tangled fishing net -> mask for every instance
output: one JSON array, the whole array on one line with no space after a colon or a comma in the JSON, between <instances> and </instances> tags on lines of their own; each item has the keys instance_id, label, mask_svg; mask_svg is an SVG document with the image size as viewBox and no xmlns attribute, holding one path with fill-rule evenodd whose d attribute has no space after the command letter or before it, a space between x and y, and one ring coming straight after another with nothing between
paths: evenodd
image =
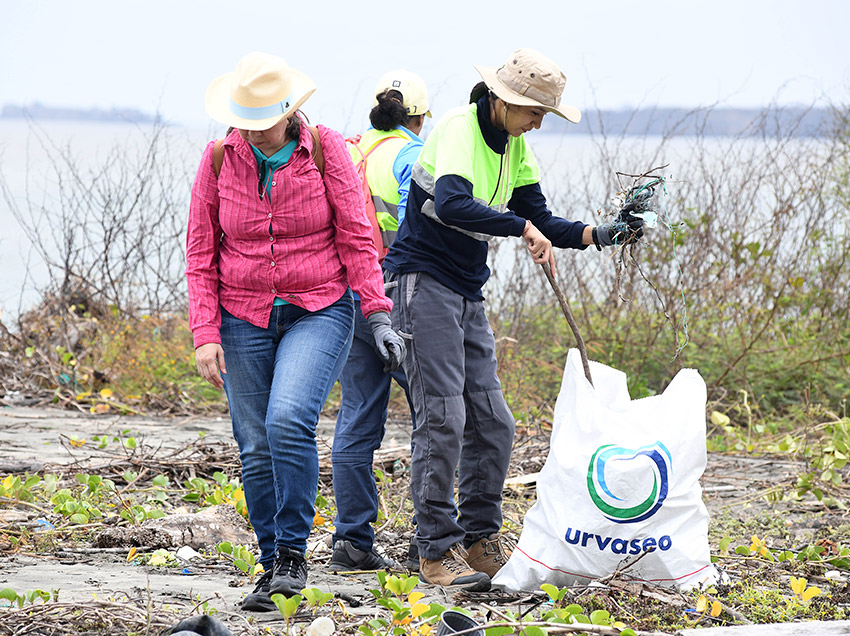
<instances>
[{"instance_id":1,"label":"tangled fishing net","mask_svg":"<svg viewBox=\"0 0 850 636\"><path fill-rule=\"evenodd\" d=\"M607 216L611 219L612 233L623 238L615 242L616 250L614 254L617 270L617 293L622 300L628 301L621 292L620 282L623 273L629 265L636 267L641 277L652 289L668 321L673 325L673 320L657 288L644 272L635 256L635 251L640 244L639 240L643 235L643 229L654 229L660 226L670 234L674 265L681 272L681 265L676 252L676 240L677 224L671 221L666 202L668 194L667 187L668 178L663 172L669 165L663 165L639 175L616 172L621 189L615 196L611 211ZM687 305L682 289L681 298L683 307L680 321L675 326L677 346L673 358L676 359L688 343ZM631 178L631 183L624 186L622 178ZM634 222L639 219L643 220L642 224Z\"/></svg>"}]
</instances>

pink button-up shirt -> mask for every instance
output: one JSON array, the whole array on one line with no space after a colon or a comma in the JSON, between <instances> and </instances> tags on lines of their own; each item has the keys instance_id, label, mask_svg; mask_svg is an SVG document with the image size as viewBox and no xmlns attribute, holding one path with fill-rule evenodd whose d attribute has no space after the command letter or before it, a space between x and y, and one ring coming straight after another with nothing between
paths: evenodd
<instances>
[{"instance_id":1,"label":"pink button-up shirt","mask_svg":"<svg viewBox=\"0 0 850 636\"><path fill-rule=\"evenodd\" d=\"M313 312L336 302L350 285L359 295L364 315L392 309L392 303L384 294L382 274L365 211L360 181L340 133L319 125L325 175L320 174L312 158L312 136L303 124L299 142L288 163L274 173L267 197L258 198L258 166L249 144L235 130L226 138L220 175L216 178L212 159L214 142L208 143L192 188L187 237L186 272L189 295L189 318L196 348L206 343L220 343L220 305L236 317L262 328L267 327L275 296Z\"/></svg>"}]
</instances>

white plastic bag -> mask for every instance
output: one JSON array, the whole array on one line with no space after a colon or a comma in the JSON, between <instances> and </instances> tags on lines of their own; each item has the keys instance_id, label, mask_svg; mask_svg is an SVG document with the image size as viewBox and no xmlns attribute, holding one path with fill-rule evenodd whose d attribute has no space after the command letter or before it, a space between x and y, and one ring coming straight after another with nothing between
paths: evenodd
<instances>
[{"instance_id":1,"label":"white plastic bag","mask_svg":"<svg viewBox=\"0 0 850 636\"><path fill-rule=\"evenodd\" d=\"M696 369L681 369L661 395L631 401L624 373L595 362L589 363L594 386L585 378L578 350L570 350L556 406L549 455L537 481L537 501L526 514L520 540L510 559L493 580L493 586L511 590L536 590L544 583L562 586L584 583L621 571L623 576L682 589L716 581L717 573L711 563L707 538L708 514L702 500L699 481L706 464L705 425L706 387Z\"/></svg>"}]
</instances>

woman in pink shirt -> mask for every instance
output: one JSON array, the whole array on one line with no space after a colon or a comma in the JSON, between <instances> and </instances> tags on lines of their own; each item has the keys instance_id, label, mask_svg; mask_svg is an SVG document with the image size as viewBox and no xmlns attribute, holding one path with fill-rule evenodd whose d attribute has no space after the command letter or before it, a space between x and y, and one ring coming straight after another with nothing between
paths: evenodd
<instances>
[{"instance_id":1,"label":"woman in pink shirt","mask_svg":"<svg viewBox=\"0 0 850 636\"><path fill-rule=\"evenodd\" d=\"M311 130L298 109L316 89L311 80L274 55L251 53L240 61L235 71L216 78L207 89L206 108L213 119L234 128L222 142L208 144L193 185L187 236L187 277L192 331L200 375L227 393L234 436L239 446L243 485L250 519L258 541L265 571L254 592L242 599L243 610L275 610L270 594L298 594L306 584L305 546L312 525L319 465L314 432L320 411L346 359L352 342L354 309L350 288L357 292L378 347L396 369L405 355L403 340L390 327L391 302L384 295L382 277L363 204L360 183L340 133L321 126Z\"/></svg>"}]
</instances>

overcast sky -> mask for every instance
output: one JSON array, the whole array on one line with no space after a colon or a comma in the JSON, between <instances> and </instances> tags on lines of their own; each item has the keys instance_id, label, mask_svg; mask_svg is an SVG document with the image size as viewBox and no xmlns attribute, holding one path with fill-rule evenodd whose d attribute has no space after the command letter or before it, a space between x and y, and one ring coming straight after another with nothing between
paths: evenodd
<instances>
[{"instance_id":1,"label":"overcast sky","mask_svg":"<svg viewBox=\"0 0 850 636\"><path fill-rule=\"evenodd\" d=\"M573 0L430 0L421 3L362 0L229 2L214 0L0 0L0 103L109 108L130 107L153 113L158 109L166 119L192 125L208 124L202 100L207 84L219 74L233 70L241 56L255 49L277 54L314 79L319 89L304 107L311 119L342 129L365 119L374 82L387 70L400 67L419 72L430 86L435 114L464 102L477 77L472 64L500 66L515 47L534 47L556 61L569 77L563 101L584 107L627 108L638 106L703 106L713 104L760 107L772 102L809 104L823 99L847 104L850 93L850 3L846 0L587 0L579 3Z\"/></svg>"}]
</instances>

